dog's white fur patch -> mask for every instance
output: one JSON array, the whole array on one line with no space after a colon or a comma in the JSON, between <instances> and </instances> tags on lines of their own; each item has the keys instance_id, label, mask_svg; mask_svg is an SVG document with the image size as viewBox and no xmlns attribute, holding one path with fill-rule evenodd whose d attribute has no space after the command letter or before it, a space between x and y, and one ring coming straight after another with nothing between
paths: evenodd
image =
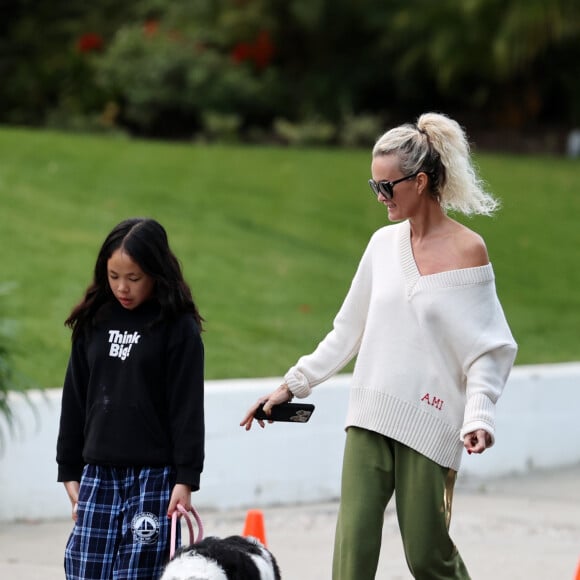
<instances>
[{"instance_id":1,"label":"dog's white fur patch","mask_svg":"<svg viewBox=\"0 0 580 580\"><path fill-rule=\"evenodd\" d=\"M262 580L275 580L275 576L273 566L271 553L267 550L259 540L249 535L246 539L252 542L259 548L261 554L260 556L254 555L250 555L260 573Z\"/></svg>"},{"instance_id":2,"label":"dog's white fur patch","mask_svg":"<svg viewBox=\"0 0 580 580\"><path fill-rule=\"evenodd\" d=\"M251 554L251 558L256 566L260 574L261 580L275 580L274 572L269 554L263 554L262 556L252 555Z\"/></svg>"},{"instance_id":3,"label":"dog's white fur patch","mask_svg":"<svg viewBox=\"0 0 580 580\"><path fill-rule=\"evenodd\" d=\"M191 554L186 557L177 558L169 562L160 580L228 580L222 568L214 561L195 554Z\"/></svg>"}]
</instances>

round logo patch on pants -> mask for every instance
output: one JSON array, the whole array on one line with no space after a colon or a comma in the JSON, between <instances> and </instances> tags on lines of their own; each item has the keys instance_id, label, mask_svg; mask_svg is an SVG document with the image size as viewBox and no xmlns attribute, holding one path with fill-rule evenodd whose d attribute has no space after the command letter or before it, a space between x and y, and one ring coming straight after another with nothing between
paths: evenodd
<instances>
[{"instance_id":1,"label":"round logo patch on pants","mask_svg":"<svg viewBox=\"0 0 580 580\"><path fill-rule=\"evenodd\" d=\"M157 541L159 534L159 521L156 515L149 512L143 512L135 515L131 523L131 527L135 540L141 543L148 544L152 544Z\"/></svg>"}]
</instances>

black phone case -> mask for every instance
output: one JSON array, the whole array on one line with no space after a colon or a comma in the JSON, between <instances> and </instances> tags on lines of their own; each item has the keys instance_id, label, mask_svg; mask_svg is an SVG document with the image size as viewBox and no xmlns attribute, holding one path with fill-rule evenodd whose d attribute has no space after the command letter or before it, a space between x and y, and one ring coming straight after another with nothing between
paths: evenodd
<instances>
[{"instance_id":1,"label":"black phone case","mask_svg":"<svg viewBox=\"0 0 580 580\"><path fill-rule=\"evenodd\" d=\"M271 415L267 415L263 411L263 403L259 406L254 415L256 419L285 422L306 423L310 418L315 408L313 404L295 403L286 402L272 407Z\"/></svg>"}]
</instances>

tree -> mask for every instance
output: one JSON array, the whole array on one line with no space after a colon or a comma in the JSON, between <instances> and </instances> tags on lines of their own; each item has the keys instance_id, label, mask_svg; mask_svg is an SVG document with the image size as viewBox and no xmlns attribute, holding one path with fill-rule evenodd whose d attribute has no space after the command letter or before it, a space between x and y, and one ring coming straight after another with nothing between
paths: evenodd
<instances>
[{"instance_id":1,"label":"tree","mask_svg":"<svg viewBox=\"0 0 580 580\"><path fill-rule=\"evenodd\" d=\"M466 108L483 114L484 122L520 127L529 122L553 117L551 109L557 105L560 119L578 120L577 104L580 100L580 77L577 64L580 53L580 4L567 0L444 0L435 3L428 0L418 0L400 6L393 14L390 33L384 42L393 54L398 47L405 46L400 58L393 60L400 101L417 101L416 93L428 91L439 101L458 108Z\"/></svg>"},{"instance_id":2,"label":"tree","mask_svg":"<svg viewBox=\"0 0 580 580\"><path fill-rule=\"evenodd\" d=\"M0 122L45 124L55 118L71 126L75 117L101 114L111 100L121 126L147 136L188 137L211 119L220 118L248 133L255 127L267 131L279 117L296 123L318 119L335 125L347 118L367 113L394 123L430 108L468 116L488 127L522 127L552 123L567 127L580 122L580 4L575 0L333 0L140 0L71 3L64 0L5 0L0 28L0 76L10 81L0 84Z\"/></svg>"},{"instance_id":3,"label":"tree","mask_svg":"<svg viewBox=\"0 0 580 580\"><path fill-rule=\"evenodd\" d=\"M62 108L69 114L76 111L84 112L102 105L96 98L90 63L83 57L83 50L90 48L86 42L89 36L93 37L92 50L102 50L115 29L122 23L133 18L138 0L99 0L95 2L70 2L66 0L3 0L0 30L0 120L12 124L43 125L51 111Z\"/></svg>"}]
</instances>

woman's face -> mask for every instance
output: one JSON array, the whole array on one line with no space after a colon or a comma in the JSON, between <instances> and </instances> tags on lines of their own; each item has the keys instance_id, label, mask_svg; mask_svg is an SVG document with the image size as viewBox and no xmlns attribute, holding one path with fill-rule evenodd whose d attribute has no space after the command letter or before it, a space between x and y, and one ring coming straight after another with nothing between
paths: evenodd
<instances>
[{"instance_id":1,"label":"woman's face","mask_svg":"<svg viewBox=\"0 0 580 580\"><path fill-rule=\"evenodd\" d=\"M377 200L388 208L388 217L390 221L399 221L413 216L417 210L420 199L417 186L416 177L411 178L397 183L392 187L393 195L392 199L387 199L381 192L377 196ZM375 182L386 181L393 182L406 176L399 170L399 161L397 155L381 155L372 159L371 169L372 177Z\"/></svg>"},{"instance_id":2,"label":"woman's face","mask_svg":"<svg viewBox=\"0 0 580 580\"><path fill-rule=\"evenodd\" d=\"M152 296L155 283L153 278L144 272L140 267L127 253L119 249L112 254L107 263L107 274L110 287L115 297L123 307L129 310L133 310L146 301Z\"/></svg>"}]
</instances>

